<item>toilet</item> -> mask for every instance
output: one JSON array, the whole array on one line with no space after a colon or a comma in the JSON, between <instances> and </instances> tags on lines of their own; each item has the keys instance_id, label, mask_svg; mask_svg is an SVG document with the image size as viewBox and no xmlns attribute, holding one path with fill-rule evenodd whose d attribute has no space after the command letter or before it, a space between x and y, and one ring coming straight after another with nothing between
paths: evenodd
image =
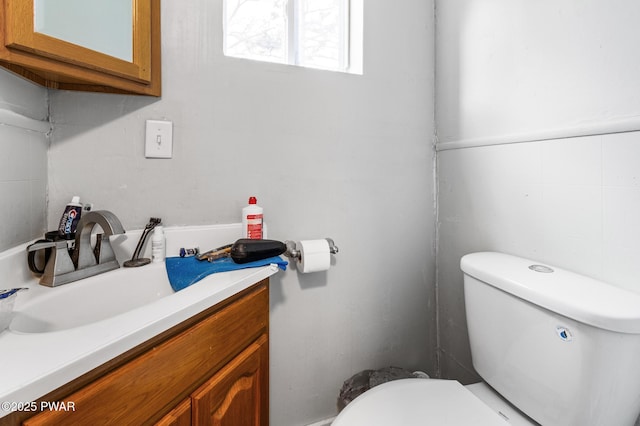
<instances>
[{"instance_id":1,"label":"toilet","mask_svg":"<svg viewBox=\"0 0 640 426\"><path fill-rule=\"evenodd\" d=\"M558 268L502 253L484 252L466 255L461 260L464 282L465 305L473 366L484 382L465 386L453 380L429 379L403 379L376 386L358 397L337 416L331 426L503 425L584 426L633 426L640 413L640 294L623 289Z\"/></svg>"}]
</instances>

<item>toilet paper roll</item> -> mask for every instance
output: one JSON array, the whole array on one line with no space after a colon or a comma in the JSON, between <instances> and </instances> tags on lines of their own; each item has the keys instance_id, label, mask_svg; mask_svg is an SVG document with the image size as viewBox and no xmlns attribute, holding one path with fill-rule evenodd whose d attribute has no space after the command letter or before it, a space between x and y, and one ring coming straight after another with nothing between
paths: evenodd
<instances>
[{"instance_id":1,"label":"toilet paper roll","mask_svg":"<svg viewBox=\"0 0 640 426\"><path fill-rule=\"evenodd\" d=\"M299 272L306 273L329 270L331 260L329 242L325 239L320 239L318 240L307 240L299 241L296 248L300 251L301 258L297 265Z\"/></svg>"}]
</instances>

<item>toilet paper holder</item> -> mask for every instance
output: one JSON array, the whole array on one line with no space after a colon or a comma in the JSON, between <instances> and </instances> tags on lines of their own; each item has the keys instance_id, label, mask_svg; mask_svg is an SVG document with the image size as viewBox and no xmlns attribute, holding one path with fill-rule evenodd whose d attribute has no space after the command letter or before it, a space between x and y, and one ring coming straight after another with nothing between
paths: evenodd
<instances>
[{"instance_id":1,"label":"toilet paper holder","mask_svg":"<svg viewBox=\"0 0 640 426\"><path fill-rule=\"evenodd\" d=\"M286 249L285 256L290 258L295 261L301 261L301 252L296 246L296 241L285 240ZM331 254L337 254L339 250L332 238L325 238L329 246L329 250Z\"/></svg>"}]
</instances>

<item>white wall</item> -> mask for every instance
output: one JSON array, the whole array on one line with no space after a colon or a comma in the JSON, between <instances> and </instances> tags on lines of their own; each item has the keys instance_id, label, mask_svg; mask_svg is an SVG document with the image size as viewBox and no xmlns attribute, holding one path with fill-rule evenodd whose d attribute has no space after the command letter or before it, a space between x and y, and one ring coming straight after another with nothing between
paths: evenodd
<instances>
[{"instance_id":1,"label":"white wall","mask_svg":"<svg viewBox=\"0 0 640 426\"><path fill-rule=\"evenodd\" d=\"M463 1L437 2L437 129L439 141L438 164L438 253L439 349L442 374L469 382L477 379L470 361L459 258L469 252L487 250L501 251L546 262L639 292L640 223L640 132L614 132L640 129L640 78L640 58L633 53L640 47L640 32L636 23L640 17L640 4L632 0L621 0L606 3L593 0L563 2L498 0L485 2Z\"/></svg>"},{"instance_id":2,"label":"white wall","mask_svg":"<svg viewBox=\"0 0 640 426\"><path fill-rule=\"evenodd\" d=\"M638 121L638 102L640 57L632 53L637 49L640 39L637 23L640 16L640 3L632 0L617 0L607 3L598 0L562 1L492 0L488 1L454 0L437 2L437 128L439 143L481 139L508 141L554 131L576 133L606 124L629 127L628 119Z\"/></svg>"},{"instance_id":3,"label":"white wall","mask_svg":"<svg viewBox=\"0 0 640 426\"><path fill-rule=\"evenodd\" d=\"M73 194L117 214L127 229L141 228L151 216L160 216L167 225L237 222L248 197L254 194L265 209L271 239L333 238L340 249L334 267L326 273L302 276L291 270L274 277L271 288L271 424L282 426L307 424L335 414L337 394L344 380L360 370L391 365L435 371L435 353L433 159L433 1L408 0L400 7L393 1L368 1L364 10L364 76L350 75L228 58L222 56L221 1L198 0L185 7L179 2L162 3L163 91L162 99L51 91L51 107L54 130L49 156L49 226L54 226L65 204ZM144 159L143 144L144 122L148 119L168 119L174 122L174 157L169 160Z\"/></svg>"},{"instance_id":4,"label":"white wall","mask_svg":"<svg viewBox=\"0 0 640 426\"><path fill-rule=\"evenodd\" d=\"M42 235L45 230L45 221L47 177L47 152L48 142L46 134L49 129L46 90L6 71L0 69L0 147L3 151L0 155L0 227L0 251L23 243Z\"/></svg>"}]
</instances>

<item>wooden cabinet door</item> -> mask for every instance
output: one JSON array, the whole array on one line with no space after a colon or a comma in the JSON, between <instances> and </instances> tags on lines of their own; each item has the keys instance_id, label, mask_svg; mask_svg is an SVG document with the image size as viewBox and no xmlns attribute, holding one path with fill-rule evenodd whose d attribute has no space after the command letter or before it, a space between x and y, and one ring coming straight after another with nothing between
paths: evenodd
<instances>
[{"instance_id":1,"label":"wooden cabinet door","mask_svg":"<svg viewBox=\"0 0 640 426\"><path fill-rule=\"evenodd\" d=\"M202 426L268 426L268 341L265 334L235 358L192 394L193 420L195 425Z\"/></svg>"},{"instance_id":2,"label":"wooden cabinet door","mask_svg":"<svg viewBox=\"0 0 640 426\"><path fill-rule=\"evenodd\" d=\"M141 82L148 83L151 77L151 55L150 51L151 35L151 5L150 0L132 0L133 14L133 60L129 62L88 48L61 40L35 31L34 18L34 0L5 0L7 7L6 46L21 50L90 68L99 69L107 73L121 76ZM86 14L98 13L87 9Z\"/></svg>"},{"instance_id":3,"label":"wooden cabinet door","mask_svg":"<svg viewBox=\"0 0 640 426\"><path fill-rule=\"evenodd\" d=\"M126 60L36 31L34 25L34 0L0 0L0 25L4 27L0 33L0 65L37 83L52 88L101 92L130 93L159 96L161 92L160 55L160 0L131 0L132 10L132 21L131 60ZM100 13L87 8L85 17Z\"/></svg>"},{"instance_id":4,"label":"wooden cabinet door","mask_svg":"<svg viewBox=\"0 0 640 426\"><path fill-rule=\"evenodd\" d=\"M189 397L177 406L170 412L157 422L154 426L191 426L192 422L191 411L191 400Z\"/></svg>"}]
</instances>

